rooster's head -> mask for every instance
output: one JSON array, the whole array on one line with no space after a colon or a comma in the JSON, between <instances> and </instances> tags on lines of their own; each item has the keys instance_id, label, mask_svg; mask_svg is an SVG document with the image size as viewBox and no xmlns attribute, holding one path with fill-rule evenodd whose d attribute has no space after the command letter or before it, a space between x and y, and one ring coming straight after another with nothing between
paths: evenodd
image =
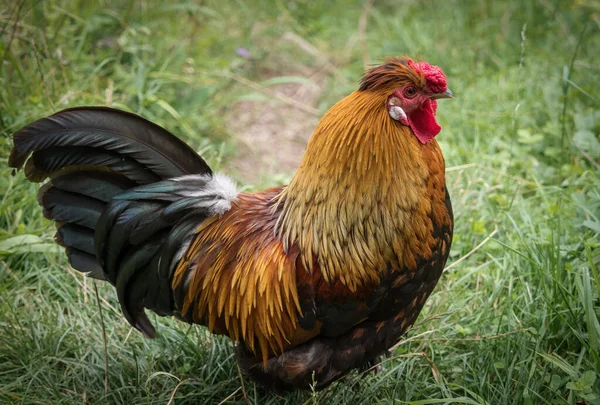
<instances>
[{"instance_id":1,"label":"rooster's head","mask_svg":"<svg viewBox=\"0 0 600 405\"><path fill-rule=\"evenodd\" d=\"M454 97L453 93L447 88L446 77L441 69L426 62L414 62L411 58L399 57L386 59L384 64L374 67L367 71L361 82L360 91L376 92L384 97L386 107L390 117L402 125L409 126L419 141L424 144L430 141L440 132L441 128L436 119L437 99Z\"/></svg>"}]
</instances>

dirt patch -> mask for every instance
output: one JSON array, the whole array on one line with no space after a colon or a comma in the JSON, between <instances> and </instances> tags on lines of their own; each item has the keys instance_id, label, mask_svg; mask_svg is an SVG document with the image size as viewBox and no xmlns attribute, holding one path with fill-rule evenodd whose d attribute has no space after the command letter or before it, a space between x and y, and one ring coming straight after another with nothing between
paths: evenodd
<instances>
[{"instance_id":1,"label":"dirt patch","mask_svg":"<svg viewBox=\"0 0 600 405\"><path fill-rule=\"evenodd\" d=\"M238 141L238 154L232 163L232 167L242 179L252 184L260 184L264 178L275 174L290 175L295 171L305 150L308 140L321 117L283 101L276 99L272 101L242 101L235 104L228 120L230 129L235 135ZM294 75L310 78L311 83L294 84L290 83L269 87L269 91L308 107L315 107L323 90L324 75L307 68L297 67Z\"/></svg>"}]
</instances>

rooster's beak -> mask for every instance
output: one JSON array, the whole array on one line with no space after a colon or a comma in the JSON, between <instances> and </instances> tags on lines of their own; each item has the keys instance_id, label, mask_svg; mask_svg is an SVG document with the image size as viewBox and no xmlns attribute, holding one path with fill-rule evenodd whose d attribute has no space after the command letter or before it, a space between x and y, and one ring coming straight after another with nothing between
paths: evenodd
<instances>
[{"instance_id":1,"label":"rooster's beak","mask_svg":"<svg viewBox=\"0 0 600 405\"><path fill-rule=\"evenodd\" d=\"M434 94L429 97L432 100L434 100L446 98L454 98L454 96L453 92L449 89L446 90L446 91L442 93L438 93Z\"/></svg>"}]
</instances>

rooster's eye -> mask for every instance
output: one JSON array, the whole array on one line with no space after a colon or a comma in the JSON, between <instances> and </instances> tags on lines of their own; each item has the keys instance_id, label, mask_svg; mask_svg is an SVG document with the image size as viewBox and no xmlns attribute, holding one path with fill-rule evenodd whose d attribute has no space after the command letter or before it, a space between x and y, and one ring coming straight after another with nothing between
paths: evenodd
<instances>
[{"instance_id":1,"label":"rooster's eye","mask_svg":"<svg viewBox=\"0 0 600 405\"><path fill-rule=\"evenodd\" d=\"M408 98L412 98L415 97L416 93L416 90L412 87L407 87L404 91L404 96Z\"/></svg>"}]
</instances>

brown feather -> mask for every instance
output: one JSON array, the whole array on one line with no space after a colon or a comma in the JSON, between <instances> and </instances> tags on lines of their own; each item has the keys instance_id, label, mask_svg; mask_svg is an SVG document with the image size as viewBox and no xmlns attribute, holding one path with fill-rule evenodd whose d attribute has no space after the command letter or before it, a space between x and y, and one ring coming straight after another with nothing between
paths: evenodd
<instances>
[{"instance_id":1,"label":"brown feather","mask_svg":"<svg viewBox=\"0 0 600 405\"><path fill-rule=\"evenodd\" d=\"M389 94L395 89L409 83L422 87L426 86L426 81L424 76L421 71L416 71L409 66L409 58L405 57L393 57L384 59L384 63L373 67L366 72L361 81L359 89L361 91L374 90L383 91Z\"/></svg>"},{"instance_id":2,"label":"brown feather","mask_svg":"<svg viewBox=\"0 0 600 405\"><path fill-rule=\"evenodd\" d=\"M236 341L245 341L264 358L277 353L281 353L293 338L300 309L296 286L295 255L285 253L282 245L275 237L275 225L277 217L272 206L272 199L280 192L280 188L257 194L240 194L230 210L221 217L213 217L201 224L183 260L178 265L172 283L174 288L180 288L183 280L191 280L183 287L185 292L184 299L180 306L184 315L191 311L193 322L206 324L214 332L226 334Z\"/></svg>"}]
</instances>

